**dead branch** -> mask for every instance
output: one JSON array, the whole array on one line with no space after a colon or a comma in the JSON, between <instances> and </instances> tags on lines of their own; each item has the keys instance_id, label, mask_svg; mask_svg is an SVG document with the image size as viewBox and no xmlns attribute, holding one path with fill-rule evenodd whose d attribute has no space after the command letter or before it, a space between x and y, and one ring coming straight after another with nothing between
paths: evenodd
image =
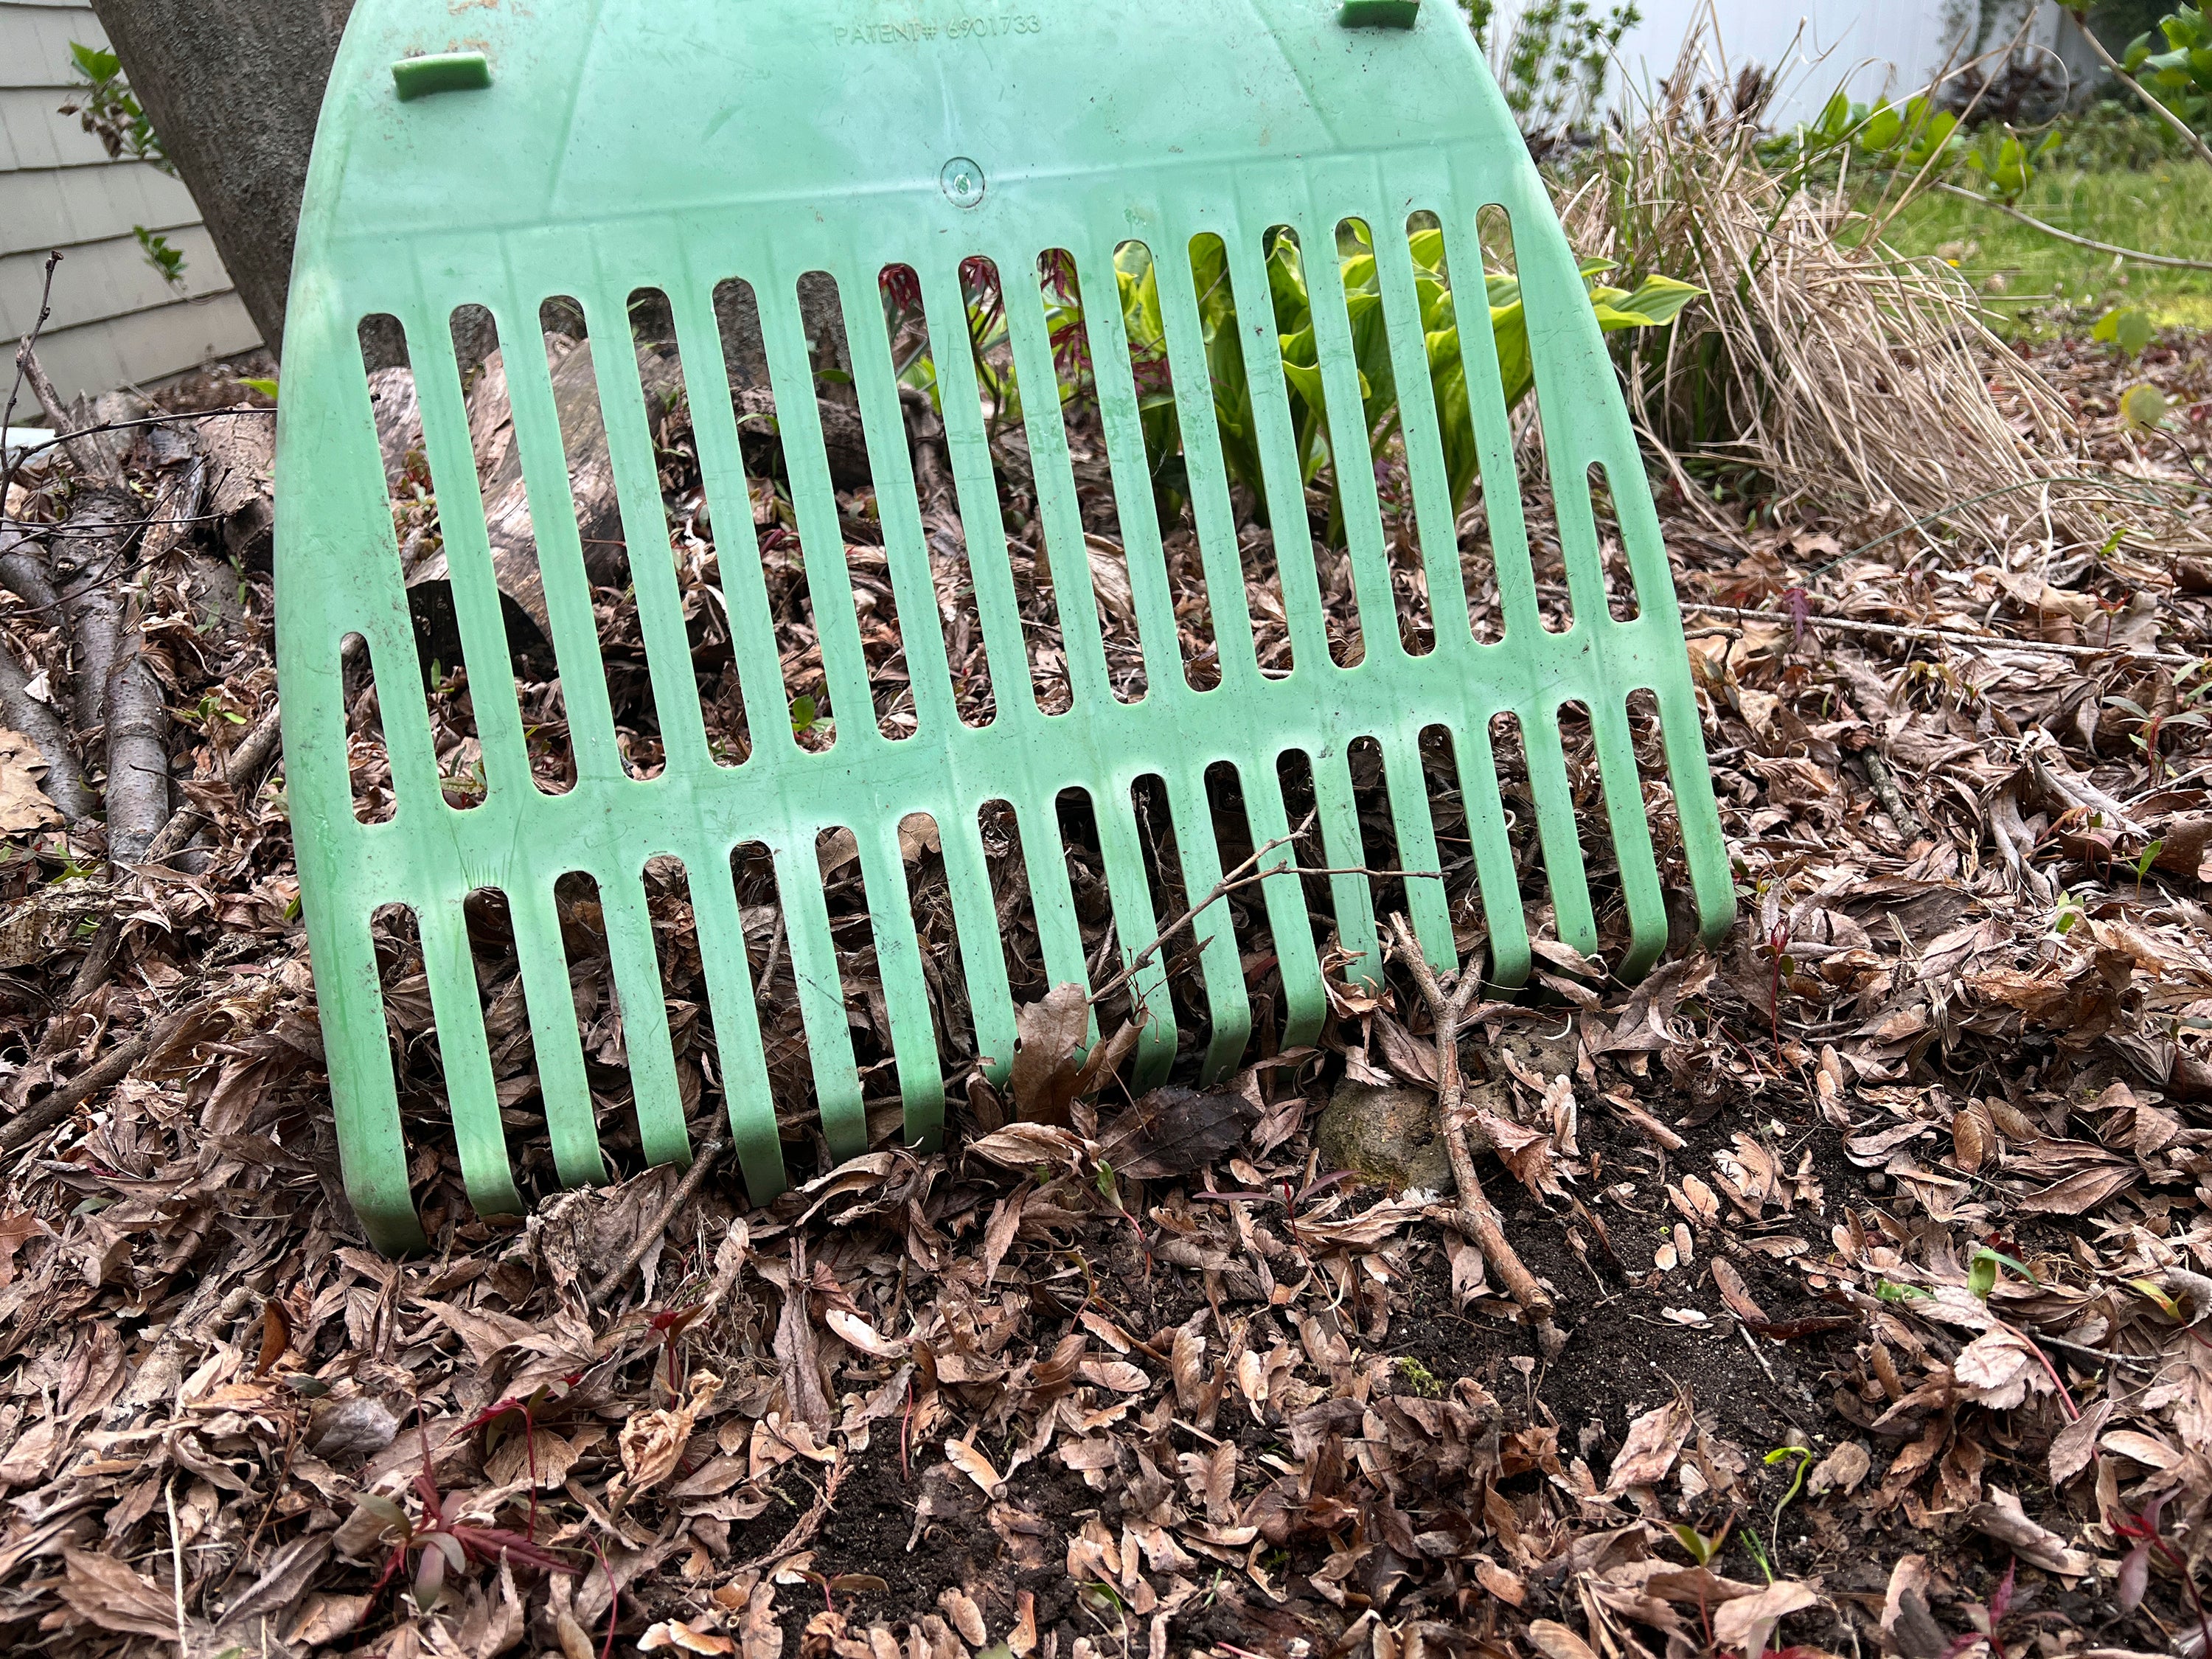
<instances>
[{"instance_id":1,"label":"dead branch","mask_svg":"<svg viewBox=\"0 0 2212 1659\"><path fill-rule=\"evenodd\" d=\"M2014 651L2064 656L2079 660L2120 657L2178 666L2190 665L2200 659L2182 653L2142 649L2123 643L2100 646L2018 639L1935 627L1889 624L1868 620L1809 616L1799 619L1786 612L1759 611L1685 600L1680 608L1703 615L1726 616L1743 620L1790 624L1838 634L1896 639L1918 642L1936 641L1996 651Z\"/></svg>"},{"instance_id":2,"label":"dead branch","mask_svg":"<svg viewBox=\"0 0 2212 1659\"><path fill-rule=\"evenodd\" d=\"M643 1227L621 1261L599 1280L588 1297L591 1306L603 1309L634 1272L686 1203L696 1194L727 1145L722 1138L708 1140L699 1151L680 1183L653 1219Z\"/></svg>"},{"instance_id":3,"label":"dead branch","mask_svg":"<svg viewBox=\"0 0 2212 1659\"><path fill-rule=\"evenodd\" d=\"M1504 1233L1501 1218L1485 1193L1474 1165L1458 1053L1459 1024L1481 988L1480 974L1471 967L1456 975L1448 991L1421 954L1402 913L1389 918L1395 954L1407 966L1430 1011L1434 1028L1439 1123L1443 1129L1461 1200L1455 1224L1474 1243L1534 1328L1546 1358L1555 1357L1565 1340L1554 1323L1555 1304L1528 1271Z\"/></svg>"},{"instance_id":4,"label":"dead branch","mask_svg":"<svg viewBox=\"0 0 2212 1659\"><path fill-rule=\"evenodd\" d=\"M57 435L56 441L81 477L119 489L123 482L118 470L98 438L77 429L55 386L35 356L35 335L24 337L15 355L18 372L29 385L45 418Z\"/></svg>"},{"instance_id":5,"label":"dead branch","mask_svg":"<svg viewBox=\"0 0 2212 1659\"><path fill-rule=\"evenodd\" d=\"M1291 835L1268 841L1224 876L1207 895L1161 929L1154 939L1134 955L1121 972L1101 987L1090 999L1094 1006L1127 984L1173 935L1192 924L1201 912L1239 887L1281 872L1272 869L1255 877L1251 873L1267 853L1296 840L1312 824L1315 816L1311 811ZM1296 869L1294 860L1282 867L1287 871Z\"/></svg>"},{"instance_id":6,"label":"dead branch","mask_svg":"<svg viewBox=\"0 0 2212 1659\"><path fill-rule=\"evenodd\" d=\"M29 695L29 680L8 649L0 646L0 722L31 738L47 764L40 786L66 821L74 823L93 813L94 805L60 718L46 703Z\"/></svg>"},{"instance_id":7,"label":"dead branch","mask_svg":"<svg viewBox=\"0 0 2212 1659\"><path fill-rule=\"evenodd\" d=\"M50 251L45 263L40 305L31 329L21 339L17 351L15 372L5 404L0 410L0 433L13 425L15 414L27 372L23 359L32 349L52 314L52 295L55 273L64 255L58 248ZM5 467L0 467L0 513L4 513L21 457L21 453L4 456Z\"/></svg>"},{"instance_id":8,"label":"dead branch","mask_svg":"<svg viewBox=\"0 0 2212 1659\"><path fill-rule=\"evenodd\" d=\"M1993 210L2054 240L2129 261L2155 266L2199 270L2212 270L2212 262L2158 254L2109 243L2068 232L2033 216L2002 201L1939 180L1933 187L1938 191Z\"/></svg>"},{"instance_id":9,"label":"dead branch","mask_svg":"<svg viewBox=\"0 0 2212 1659\"><path fill-rule=\"evenodd\" d=\"M58 597L49 578L46 565L34 550L36 544L28 532L0 523L0 586L4 586L36 611L50 611L58 607Z\"/></svg>"},{"instance_id":10,"label":"dead branch","mask_svg":"<svg viewBox=\"0 0 2212 1659\"><path fill-rule=\"evenodd\" d=\"M221 998L211 994L190 1004L117 1044L103 1058L66 1085L59 1085L0 1126L0 1153L12 1153L70 1115L80 1105L125 1077L149 1053L158 1051L186 1026L217 1004Z\"/></svg>"}]
</instances>

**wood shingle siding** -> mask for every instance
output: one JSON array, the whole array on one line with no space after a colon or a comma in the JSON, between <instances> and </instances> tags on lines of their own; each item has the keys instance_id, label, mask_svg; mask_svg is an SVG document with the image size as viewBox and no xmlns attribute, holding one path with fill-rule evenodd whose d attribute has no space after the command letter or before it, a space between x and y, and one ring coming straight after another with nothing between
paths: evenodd
<instances>
[{"instance_id":1,"label":"wood shingle siding","mask_svg":"<svg viewBox=\"0 0 2212 1659\"><path fill-rule=\"evenodd\" d=\"M89 6L68 0L0 0L0 337L13 342L36 320L46 254L57 247L65 255L53 283L52 313L40 338L40 355L64 396L155 381L216 357L249 350L258 340L184 185L147 162L109 158L100 141L58 108L81 84L70 53L71 41L103 46L106 39ZM182 283L173 287L151 267L133 233L137 225L162 234L185 256Z\"/></svg>"}]
</instances>

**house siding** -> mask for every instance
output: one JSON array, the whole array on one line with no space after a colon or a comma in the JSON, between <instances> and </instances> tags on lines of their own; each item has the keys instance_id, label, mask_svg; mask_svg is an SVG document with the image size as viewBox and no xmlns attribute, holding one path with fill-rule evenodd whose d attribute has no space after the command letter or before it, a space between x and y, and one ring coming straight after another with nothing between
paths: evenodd
<instances>
[{"instance_id":1,"label":"house siding","mask_svg":"<svg viewBox=\"0 0 2212 1659\"><path fill-rule=\"evenodd\" d=\"M64 397L97 393L125 384L148 384L256 346L259 339L183 184L146 162L111 159L97 138L58 109L81 84L70 58L70 42L105 46L106 39L89 5L68 0L0 0L0 337L17 339L37 321L47 252L62 252L39 355ZM161 233L185 256L182 283L170 285L148 263L133 232L137 225Z\"/></svg>"}]
</instances>

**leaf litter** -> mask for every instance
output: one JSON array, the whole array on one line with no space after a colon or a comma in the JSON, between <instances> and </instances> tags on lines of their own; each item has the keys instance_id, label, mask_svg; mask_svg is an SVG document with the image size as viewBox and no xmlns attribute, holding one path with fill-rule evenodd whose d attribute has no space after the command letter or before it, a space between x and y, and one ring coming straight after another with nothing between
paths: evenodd
<instances>
[{"instance_id":1,"label":"leaf litter","mask_svg":"<svg viewBox=\"0 0 2212 1659\"><path fill-rule=\"evenodd\" d=\"M1010 818L993 862L1021 1025L1003 1090L975 1069L936 847L907 842L932 981L963 1078L947 1154L900 1151L890 1079L870 1073L876 1150L831 1168L812 1127L770 874L737 871L788 1153L809 1178L763 1209L719 1177L692 1192L602 1310L593 1287L677 1194L678 1172L637 1169L618 1011L586 950L574 971L592 1073L620 1182L555 1193L504 918L472 915L493 1054L531 1215L477 1218L436 1130L439 1066L420 958L388 927L379 951L431 1254L389 1262L367 1249L342 1200L279 779L223 781L228 732L271 701L267 576L247 571L239 627L206 630L187 544L146 576L148 641L174 704L219 708L182 746L210 824L200 857L112 891L83 881L58 833L30 841L8 866L7 1099L19 1111L167 1016L191 1012L110 1087L11 1152L0 1226L0 1620L20 1650L91 1654L956 1656L1624 1654L2199 1652L2212 1440L2212 923L2203 904L2212 811L2197 674L2167 666L2212 639L2212 575L2187 538L2079 547L2026 511L1971 550L1843 518L1718 538L1663 496L1745 923L1717 955L1689 945L1634 987L1607 972L1626 925L1594 840L1601 957L1543 939L1540 1000L1474 1004L1456 1051L1502 1219L1559 1322L1553 1353L1431 1193L1382 1188L1323 1164L1318 1124L1345 1080L1432 1100L1444 1080L1431 1006L1401 967L1379 993L1335 980L1319 1043L1283 1050L1273 1014L1229 1083L1128 1093L1129 1006L1047 979ZM687 1103L709 1125L720 1101L696 940L672 879L652 894ZM2144 477L2179 464L2127 429L2108 356L2060 345L2036 364L2101 465ZM863 1067L889 1054L860 900L834 848L823 859ZM711 532L701 519L676 534L703 672L723 672ZM2212 369L2201 339L2144 355L2199 458ZM78 1008L62 1006L86 917L122 917L120 968ZM1455 915L1478 914L1445 764L1431 775ZM1088 948L1107 959L1103 874L1076 836L1068 858ZM451 787L466 793L465 685L432 696ZM680 410L659 430L671 499L699 507ZM10 601L10 647L59 672L63 642ZM1180 1014L1198 1011L1186 939L1162 945ZM1569 764L1585 823L1601 821L1587 734ZM1242 939L1267 936L1255 891L1218 897ZM1042 595L1032 519L1012 553L1024 594ZM562 895L572 943L593 937L595 897ZM1265 951L1245 958L1255 1006L1279 998ZM895 636L871 655L897 720ZM603 623L635 634L635 604L606 592ZM625 749L649 770L655 734L636 724ZM1251 842L1224 817L1224 864Z\"/></svg>"}]
</instances>

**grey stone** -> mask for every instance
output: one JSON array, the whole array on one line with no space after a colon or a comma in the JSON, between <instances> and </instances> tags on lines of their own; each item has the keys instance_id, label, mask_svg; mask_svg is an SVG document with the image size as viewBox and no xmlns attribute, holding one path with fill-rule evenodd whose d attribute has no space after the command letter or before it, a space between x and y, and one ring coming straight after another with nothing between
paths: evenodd
<instances>
[{"instance_id":1,"label":"grey stone","mask_svg":"<svg viewBox=\"0 0 2212 1659\"><path fill-rule=\"evenodd\" d=\"M1579 1051L1578 1031L1571 1018L1562 1019L1566 1030L1556 1035L1540 1029L1528 1029L1502 1033L1494 1046L1521 1066L1539 1076L1547 1084L1560 1074L1574 1075Z\"/></svg>"},{"instance_id":2,"label":"grey stone","mask_svg":"<svg viewBox=\"0 0 2212 1659\"><path fill-rule=\"evenodd\" d=\"M1426 1091L1347 1082L1340 1085L1317 1121L1314 1139L1324 1174L1346 1169L1366 1182L1395 1189L1413 1188L1449 1194L1454 1185L1449 1154L1438 1125L1436 1097Z\"/></svg>"}]
</instances>

